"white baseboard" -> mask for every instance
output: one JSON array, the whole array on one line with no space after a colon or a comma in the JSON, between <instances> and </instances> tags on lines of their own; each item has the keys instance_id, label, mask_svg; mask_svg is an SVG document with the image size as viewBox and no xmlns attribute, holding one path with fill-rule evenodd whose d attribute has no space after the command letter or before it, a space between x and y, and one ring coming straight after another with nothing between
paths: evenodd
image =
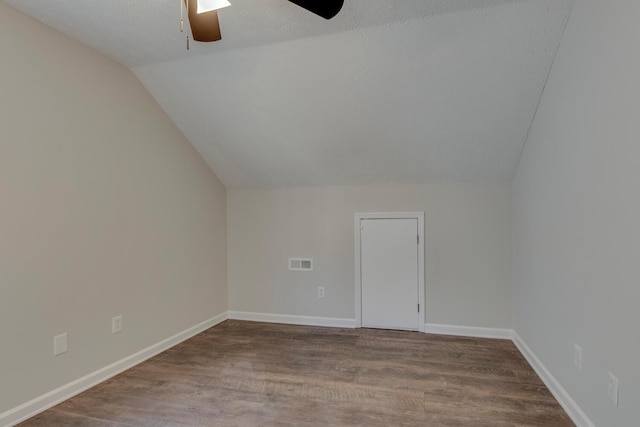
<instances>
[{"instance_id":1,"label":"white baseboard","mask_svg":"<svg viewBox=\"0 0 640 427\"><path fill-rule=\"evenodd\" d=\"M315 326L356 328L356 319L284 315L233 311L229 311L214 317L136 353L12 409L0 414L0 426L11 427L84 391L182 342L227 319ZM578 427L597 427L593 423L515 331L507 329L458 326L426 323L425 333L484 338L511 339L563 408Z\"/></svg>"},{"instance_id":2,"label":"white baseboard","mask_svg":"<svg viewBox=\"0 0 640 427\"><path fill-rule=\"evenodd\" d=\"M513 337L513 342L556 399L567 413L577 427L596 427L580 407L571 397L569 394L555 378L516 332L514 330Z\"/></svg>"},{"instance_id":3,"label":"white baseboard","mask_svg":"<svg viewBox=\"0 0 640 427\"><path fill-rule=\"evenodd\" d=\"M477 327L459 326L427 323L425 326L425 333L445 335L450 335L468 337L499 339L512 339L514 330L508 329Z\"/></svg>"},{"instance_id":4,"label":"white baseboard","mask_svg":"<svg viewBox=\"0 0 640 427\"><path fill-rule=\"evenodd\" d=\"M132 367L182 342L227 319L227 311L203 322L149 347L96 371L47 393L19 406L0 414L0 425L7 427L13 426L46 410Z\"/></svg>"},{"instance_id":5,"label":"white baseboard","mask_svg":"<svg viewBox=\"0 0 640 427\"><path fill-rule=\"evenodd\" d=\"M274 323L293 324L298 325L331 327L352 328L356 327L356 319L304 316L286 315L266 313L260 313L233 311L228 311L228 318L230 319Z\"/></svg>"},{"instance_id":6,"label":"white baseboard","mask_svg":"<svg viewBox=\"0 0 640 427\"><path fill-rule=\"evenodd\" d=\"M520 352L544 383L575 424L578 427L596 427L580 407L549 371L515 331L508 329L502 329L475 327L470 327L436 324L427 324L425 326L425 332L428 333L459 336L470 337L487 338L508 339L512 340Z\"/></svg>"}]
</instances>

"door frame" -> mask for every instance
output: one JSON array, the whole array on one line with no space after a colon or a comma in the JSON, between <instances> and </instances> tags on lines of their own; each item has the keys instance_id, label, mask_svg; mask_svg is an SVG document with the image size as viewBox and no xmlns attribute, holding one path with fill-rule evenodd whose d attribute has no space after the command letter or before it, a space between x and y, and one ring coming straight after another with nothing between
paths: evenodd
<instances>
[{"instance_id":1,"label":"door frame","mask_svg":"<svg viewBox=\"0 0 640 427\"><path fill-rule=\"evenodd\" d=\"M379 213L355 213L354 216L355 276L355 300L356 328L362 328L362 289L361 266L361 220L372 219L416 219L418 226L418 234L419 238L418 247L418 302L420 305L420 310L418 320L418 331L425 333L426 316L424 262L424 212L381 212Z\"/></svg>"}]
</instances>

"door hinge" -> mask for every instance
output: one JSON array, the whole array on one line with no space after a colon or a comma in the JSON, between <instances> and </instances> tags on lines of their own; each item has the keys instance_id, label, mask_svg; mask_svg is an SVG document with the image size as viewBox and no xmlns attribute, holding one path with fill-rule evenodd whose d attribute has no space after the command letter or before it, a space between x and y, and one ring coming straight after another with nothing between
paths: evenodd
<instances>
[{"instance_id":1,"label":"door hinge","mask_svg":"<svg viewBox=\"0 0 640 427\"><path fill-rule=\"evenodd\" d=\"M420 311L420 306L419 302L417 306L418 308L418 314Z\"/></svg>"},{"instance_id":2,"label":"door hinge","mask_svg":"<svg viewBox=\"0 0 640 427\"><path fill-rule=\"evenodd\" d=\"M419 245L420 244L419 235L417 235L417 244Z\"/></svg>"}]
</instances>

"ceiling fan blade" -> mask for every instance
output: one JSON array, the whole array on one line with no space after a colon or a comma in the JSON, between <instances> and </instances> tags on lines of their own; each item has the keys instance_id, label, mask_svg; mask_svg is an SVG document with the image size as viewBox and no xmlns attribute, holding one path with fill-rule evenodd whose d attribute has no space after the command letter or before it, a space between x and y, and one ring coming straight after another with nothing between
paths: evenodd
<instances>
[{"instance_id":1,"label":"ceiling fan blade","mask_svg":"<svg viewBox=\"0 0 640 427\"><path fill-rule=\"evenodd\" d=\"M330 19L337 15L343 6L344 0L288 0L291 2L308 10L313 13L322 17L326 19Z\"/></svg>"},{"instance_id":2,"label":"ceiling fan blade","mask_svg":"<svg viewBox=\"0 0 640 427\"><path fill-rule=\"evenodd\" d=\"M197 14L197 0L184 0L188 5L188 18L194 40L204 42L210 42L222 40L217 11L213 11Z\"/></svg>"}]
</instances>

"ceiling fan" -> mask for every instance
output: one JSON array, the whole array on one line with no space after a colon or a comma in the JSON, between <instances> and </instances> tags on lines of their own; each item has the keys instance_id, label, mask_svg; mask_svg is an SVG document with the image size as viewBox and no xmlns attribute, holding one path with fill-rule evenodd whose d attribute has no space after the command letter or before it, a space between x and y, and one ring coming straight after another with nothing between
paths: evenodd
<instances>
[{"instance_id":1,"label":"ceiling fan","mask_svg":"<svg viewBox=\"0 0 640 427\"><path fill-rule=\"evenodd\" d=\"M182 1L184 1L186 7L188 19L194 40L202 42L211 42L221 40L221 34L217 10L230 5L229 1L227 0L181 0L181 14L180 29L184 32L184 23L182 7ZM344 0L287 0L311 12L328 20L336 16L343 6ZM187 35L187 49L189 49L189 39Z\"/></svg>"}]
</instances>

